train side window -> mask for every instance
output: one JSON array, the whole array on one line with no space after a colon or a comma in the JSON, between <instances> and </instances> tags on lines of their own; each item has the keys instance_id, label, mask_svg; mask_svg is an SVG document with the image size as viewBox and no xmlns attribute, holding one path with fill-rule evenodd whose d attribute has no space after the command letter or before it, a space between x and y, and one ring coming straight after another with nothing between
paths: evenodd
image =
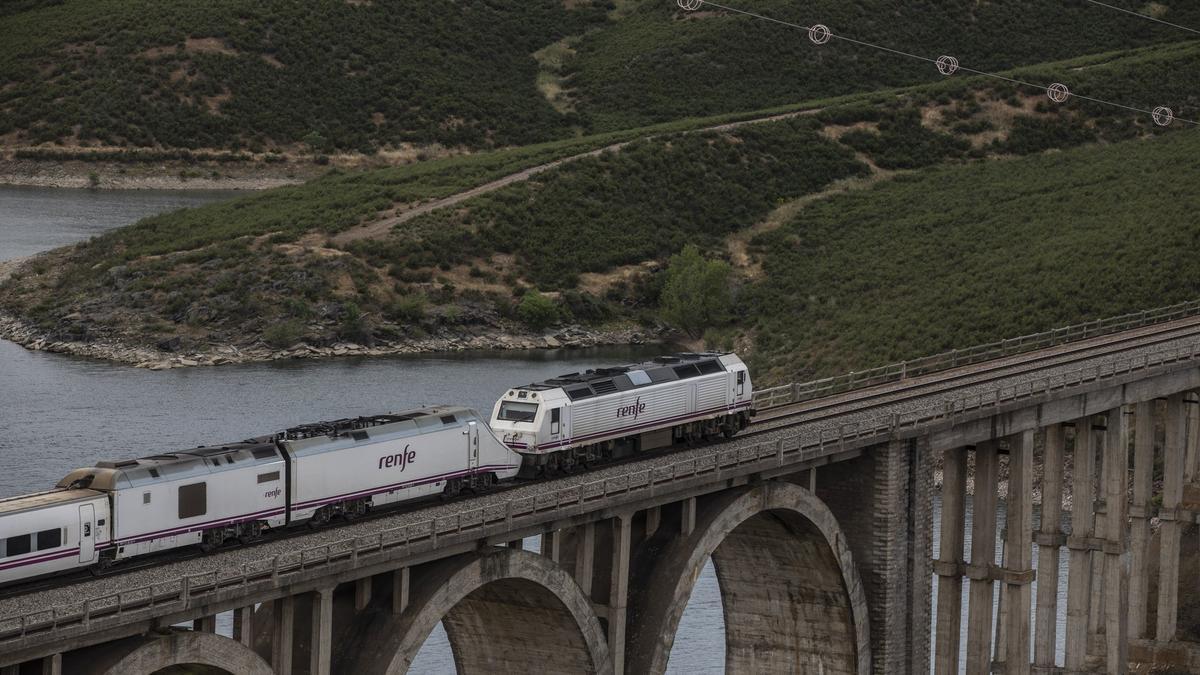
<instances>
[{"instance_id":1,"label":"train side window","mask_svg":"<svg viewBox=\"0 0 1200 675\"><path fill-rule=\"evenodd\" d=\"M738 371L736 380L737 382L737 391L738 395L744 395L744 386L746 371Z\"/></svg>"},{"instance_id":2,"label":"train side window","mask_svg":"<svg viewBox=\"0 0 1200 675\"><path fill-rule=\"evenodd\" d=\"M149 492L144 492L143 495L143 504L150 504L151 502L151 493Z\"/></svg>"},{"instance_id":3,"label":"train side window","mask_svg":"<svg viewBox=\"0 0 1200 675\"><path fill-rule=\"evenodd\" d=\"M561 426L560 424L561 408L556 408L551 410L551 434L556 434L560 433Z\"/></svg>"},{"instance_id":4,"label":"train side window","mask_svg":"<svg viewBox=\"0 0 1200 675\"><path fill-rule=\"evenodd\" d=\"M6 557L12 557L32 552L32 535L26 534L12 537L8 537L5 541L5 553Z\"/></svg>"},{"instance_id":5,"label":"train side window","mask_svg":"<svg viewBox=\"0 0 1200 675\"><path fill-rule=\"evenodd\" d=\"M257 482L261 484L261 483L270 482L278 480L280 476L280 472L276 471L257 475Z\"/></svg>"},{"instance_id":6,"label":"train side window","mask_svg":"<svg viewBox=\"0 0 1200 675\"><path fill-rule=\"evenodd\" d=\"M38 551L54 548L61 546L62 540L62 532L60 528L52 529L41 531L36 534Z\"/></svg>"},{"instance_id":7,"label":"train side window","mask_svg":"<svg viewBox=\"0 0 1200 675\"><path fill-rule=\"evenodd\" d=\"M206 482L195 483L195 484L180 486L178 494L179 501L178 506L178 517L182 519L205 515L207 511L206 498Z\"/></svg>"}]
</instances>

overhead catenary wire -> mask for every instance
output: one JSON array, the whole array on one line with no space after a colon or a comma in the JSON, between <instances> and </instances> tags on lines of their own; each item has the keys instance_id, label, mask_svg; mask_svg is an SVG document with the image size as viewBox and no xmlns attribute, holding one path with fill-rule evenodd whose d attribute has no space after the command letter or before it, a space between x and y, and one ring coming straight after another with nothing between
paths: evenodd
<instances>
[{"instance_id":1,"label":"overhead catenary wire","mask_svg":"<svg viewBox=\"0 0 1200 675\"><path fill-rule=\"evenodd\" d=\"M1200 35L1200 30L1193 29L1189 27L1166 21L1150 15L1109 4L1095 0L1083 0L1092 4L1128 14L1150 21Z\"/></svg>"},{"instance_id":2,"label":"overhead catenary wire","mask_svg":"<svg viewBox=\"0 0 1200 675\"><path fill-rule=\"evenodd\" d=\"M937 65L939 71L946 75L961 71L1043 91L1055 102L1061 103L1071 97L1090 102L1150 116L1159 126L1166 126L1174 121L1200 127L1200 122L1176 117L1171 109L1162 106L1152 109L1147 109L1074 93L1061 83L1047 85L1030 82L999 74L960 65L956 58L945 56L933 58L853 38L833 32L821 23L808 26L707 0L676 0L676 4L686 11L694 11L705 5L718 9L791 28L807 31L813 43L822 44L832 39L888 53Z\"/></svg>"}]
</instances>

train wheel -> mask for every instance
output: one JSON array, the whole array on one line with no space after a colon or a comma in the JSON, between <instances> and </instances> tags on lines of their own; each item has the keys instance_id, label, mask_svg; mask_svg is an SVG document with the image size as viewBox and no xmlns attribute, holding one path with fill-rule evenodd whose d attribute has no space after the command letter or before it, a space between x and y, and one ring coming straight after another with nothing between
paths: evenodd
<instances>
[{"instance_id":1,"label":"train wheel","mask_svg":"<svg viewBox=\"0 0 1200 675\"><path fill-rule=\"evenodd\" d=\"M459 495L462 490L462 480L457 478L447 479L442 495L442 498L446 500L451 499Z\"/></svg>"}]
</instances>

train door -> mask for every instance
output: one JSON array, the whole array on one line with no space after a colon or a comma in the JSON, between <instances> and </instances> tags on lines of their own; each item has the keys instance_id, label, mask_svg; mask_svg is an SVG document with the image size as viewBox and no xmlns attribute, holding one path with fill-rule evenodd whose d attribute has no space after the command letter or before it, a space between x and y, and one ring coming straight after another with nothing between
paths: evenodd
<instances>
[{"instance_id":1,"label":"train door","mask_svg":"<svg viewBox=\"0 0 1200 675\"><path fill-rule=\"evenodd\" d=\"M557 441L561 439L563 435L563 423L562 416L563 408L555 408L550 411L550 440Z\"/></svg>"},{"instance_id":2,"label":"train door","mask_svg":"<svg viewBox=\"0 0 1200 675\"><path fill-rule=\"evenodd\" d=\"M93 503L79 506L80 542L80 550L79 563L92 563L95 559L95 508Z\"/></svg>"},{"instance_id":3,"label":"train door","mask_svg":"<svg viewBox=\"0 0 1200 675\"><path fill-rule=\"evenodd\" d=\"M468 442L468 469L471 470L477 469L479 465L479 431L476 421L469 421L467 427L466 434Z\"/></svg>"},{"instance_id":4,"label":"train door","mask_svg":"<svg viewBox=\"0 0 1200 675\"><path fill-rule=\"evenodd\" d=\"M738 399L742 398L745 394L746 370L739 370L736 374L736 395Z\"/></svg>"}]
</instances>

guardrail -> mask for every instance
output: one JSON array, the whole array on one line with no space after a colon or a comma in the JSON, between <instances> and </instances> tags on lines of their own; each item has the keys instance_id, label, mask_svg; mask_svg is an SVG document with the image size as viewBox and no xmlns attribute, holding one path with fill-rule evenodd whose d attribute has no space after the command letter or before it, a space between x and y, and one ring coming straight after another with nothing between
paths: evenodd
<instances>
[{"instance_id":1,"label":"guardrail","mask_svg":"<svg viewBox=\"0 0 1200 675\"><path fill-rule=\"evenodd\" d=\"M913 377L1100 336L1200 315L1200 299L1160 308L1092 321L1019 337L1007 339L879 367L873 369L801 383L795 383L755 391L753 395L755 409L762 409L821 398L826 396L899 381Z\"/></svg>"},{"instance_id":2,"label":"guardrail","mask_svg":"<svg viewBox=\"0 0 1200 675\"><path fill-rule=\"evenodd\" d=\"M656 486L752 464L780 466L790 462L806 461L837 452L849 442L890 437L900 430L911 429L974 411L1173 363L1197 360L1199 340L1191 345L1166 349L1095 366L1085 367L932 405L917 411L883 416L755 444L733 449L719 449L699 457L681 460L665 466L640 470L478 508L389 529L367 537L354 537L327 544L293 551L231 569L188 575L169 581L122 591L67 605L33 611L24 615L0 619L0 645L30 636L73 626L87 627L91 622L141 610L163 607L167 611L183 611L210 593L272 579L275 586L288 581L287 576L342 561L398 550L409 553L421 544L436 548L439 537L461 535L502 523L510 529L535 525L539 515L620 495L651 495Z\"/></svg>"}]
</instances>

